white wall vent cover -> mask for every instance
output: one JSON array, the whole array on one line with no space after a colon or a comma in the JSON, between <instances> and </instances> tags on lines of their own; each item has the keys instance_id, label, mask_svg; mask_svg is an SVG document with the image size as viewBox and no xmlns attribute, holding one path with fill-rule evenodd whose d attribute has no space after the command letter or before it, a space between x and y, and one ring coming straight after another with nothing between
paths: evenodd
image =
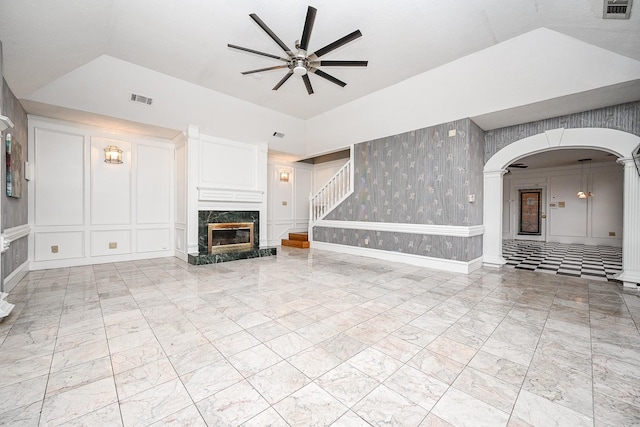
<instances>
[{"instance_id":1,"label":"white wall vent cover","mask_svg":"<svg viewBox=\"0 0 640 427\"><path fill-rule=\"evenodd\" d=\"M629 19L632 5L632 0L604 0L603 19Z\"/></svg>"},{"instance_id":2,"label":"white wall vent cover","mask_svg":"<svg viewBox=\"0 0 640 427\"><path fill-rule=\"evenodd\" d=\"M136 102L142 103L148 105L152 105L153 100L152 98L132 93L130 99L131 101Z\"/></svg>"}]
</instances>

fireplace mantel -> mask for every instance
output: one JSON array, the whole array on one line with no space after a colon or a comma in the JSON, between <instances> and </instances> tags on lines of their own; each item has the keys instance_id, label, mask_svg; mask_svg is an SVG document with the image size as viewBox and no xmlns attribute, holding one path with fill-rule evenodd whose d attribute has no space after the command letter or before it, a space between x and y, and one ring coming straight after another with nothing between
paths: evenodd
<instances>
[{"instance_id":1,"label":"fireplace mantel","mask_svg":"<svg viewBox=\"0 0 640 427\"><path fill-rule=\"evenodd\" d=\"M209 187L204 187L200 186L198 189L198 197L199 201L216 202L230 202L253 203L262 203L263 199L264 191L258 190L232 189Z\"/></svg>"}]
</instances>

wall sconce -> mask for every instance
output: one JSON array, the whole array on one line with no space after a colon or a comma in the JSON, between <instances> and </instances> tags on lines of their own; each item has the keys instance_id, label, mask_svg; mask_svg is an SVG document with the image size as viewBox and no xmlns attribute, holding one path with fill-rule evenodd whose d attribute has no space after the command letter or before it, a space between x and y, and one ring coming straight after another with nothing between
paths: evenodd
<instances>
[{"instance_id":1,"label":"wall sconce","mask_svg":"<svg viewBox=\"0 0 640 427\"><path fill-rule=\"evenodd\" d=\"M280 173L280 181L283 182L288 182L289 180L289 172L285 170L282 170Z\"/></svg>"},{"instance_id":2,"label":"wall sconce","mask_svg":"<svg viewBox=\"0 0 640 427\"><path fill-rule=\"evenodd\" d=\"M119 164L123 164L122 155L123 151L116 146L109 146L104 149L105 153L105 163Z\"/></svg>"}]
</instances>

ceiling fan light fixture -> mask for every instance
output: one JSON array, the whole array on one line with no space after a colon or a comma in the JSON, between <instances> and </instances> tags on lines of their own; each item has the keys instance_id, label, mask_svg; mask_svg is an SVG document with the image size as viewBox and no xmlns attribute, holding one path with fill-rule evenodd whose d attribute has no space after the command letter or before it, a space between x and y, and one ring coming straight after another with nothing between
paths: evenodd
<instances>
[{"instance_id":1,"label":"ceiling fan light fixture","mask_svg":"<svg viewBox=\"0 0 640 427\"><path fill-rule=\"evenodd\" d=\"M305 67L304 60L296 60L294 64L295 64L293 68L293 73L301 76L307 74L307 68Z\"/></svg>"}]
</instances>

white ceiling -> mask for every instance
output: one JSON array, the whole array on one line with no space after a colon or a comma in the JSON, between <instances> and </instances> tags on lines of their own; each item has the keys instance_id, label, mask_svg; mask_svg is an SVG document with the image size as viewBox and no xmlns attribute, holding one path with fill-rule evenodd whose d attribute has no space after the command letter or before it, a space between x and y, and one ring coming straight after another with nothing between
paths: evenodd
<instances>
[{"instance_id":1,"label":"white ceiling","mask_svg":"<svg viewBox=\"0 0 640 427\"><path fill-rule=\"evenodd\" d=\"M311 75L316 94L309 96L298 76L294 76L278 91L270 90L285 72L281 70L244 76L239 72L280 64L272 59L228 49L227 42L281 56L282 50L247 16L254 12L291 48L301 34L308 2L296 0L261 1L257 0L135 0L30 0L0 1L0 36L4 49L4 76L16 96L22 99L101 56L106 55L301 119L308 119L442 65L544 26L592 45L640 61L640 3L629 20L602 20L602 0L397 0L354 0L344 1L316 0L311 3L318 11L310 44L313 51L357 29L362 31L363 37L327 55L323 59L369 60L368 68L338 68L325 71L348 83L344 89ZM612 96L607 103L616 103L630 92L618 90L620 97ZM155 97L151 87L143 95ZM490 124L491 117L482 117ZM549 69L549 79L555 70Z\"/></svg>"}]
</instances>

